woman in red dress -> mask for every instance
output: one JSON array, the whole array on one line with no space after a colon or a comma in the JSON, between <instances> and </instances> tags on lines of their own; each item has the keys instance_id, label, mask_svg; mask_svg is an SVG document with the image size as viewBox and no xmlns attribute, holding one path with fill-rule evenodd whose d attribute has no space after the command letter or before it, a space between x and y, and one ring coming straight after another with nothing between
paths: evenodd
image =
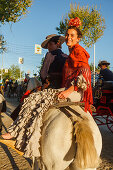
<instances>
[{"instance_id":1,"label":"woman in red dress","mask_svg":"<svg viewBox=\"0 0 113 170\"><path fill-rule=\"evenodd\" d=\"M76 100L76 95L81 95L81 97L80 101L85 102L85 111L89 110L91 113L90 106L93 102L92 96L91 79L91 74L90 67L88 63L89 55L87 51L82 47L79 44L80 39L82 36L82 34L79 28L81 24L81 22L79 18L77 16L76 18L70 19L68 29L67 29L65 37L66 43L69 49L69 56L65 64L63 72L63 82L62 86L66 88L66 90L61 92L58 96L60 98L70 98L70 94L74 97L75 95L75 102ZM73 100L74 102L74 99Z\"/></svg>"}]
</instances>

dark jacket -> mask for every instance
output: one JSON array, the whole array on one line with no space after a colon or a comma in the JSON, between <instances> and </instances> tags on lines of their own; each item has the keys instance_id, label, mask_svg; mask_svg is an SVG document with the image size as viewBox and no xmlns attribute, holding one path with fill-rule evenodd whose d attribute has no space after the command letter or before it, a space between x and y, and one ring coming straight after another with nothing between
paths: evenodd
<instances>
[{"instance_id":1,"label":"dark jacket","mask_svg":"<svg viewBox=\"0 0 113 170\"><path fill-rule=\"evenodd\" d=\"M106 68L105 69L101 69L100 71L100 75L103 79L105 81L113 81L113 72Z\"/></svg>"},{"instance_id":2,"label":"dark jacket","mask_svg":"<svg viewBox=\"0 0 113 170\"><path fill-rule=\"evenodd\" d=\"M51 52L47 52L47 53L44 60L43 65L40 72L40 75L42 83L44 84L47 78L48 78L50 82L50 86L53 88L59 88L61 87L62 77L62 72L65 61L67 59L67 55L62 52L61 49L57 49L57 50Z\"/></svg>"}]
</instances>

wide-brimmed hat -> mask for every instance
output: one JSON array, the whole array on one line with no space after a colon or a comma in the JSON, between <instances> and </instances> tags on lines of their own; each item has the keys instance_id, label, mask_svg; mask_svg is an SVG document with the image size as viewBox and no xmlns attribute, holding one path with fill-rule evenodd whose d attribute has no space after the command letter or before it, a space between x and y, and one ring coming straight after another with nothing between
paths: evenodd
<instances>
[{"instance_id":1,"label":"wide-brimmed hat","mask_svg":"<svg viewBox=\"0 0 113 170\"><path fill-rule=\"evenodd\" d=\"M53 40L56 39L60 40L60 41L62 45L65 41L65 37L63 36L58 35L54 34L50 34L52 35L49 35L45 38L47 39L43 41L41 45L41 47L47 49L47 45L49 41L53 39Z\"/></svg>"},{"instance_id":2,"label":"wide-brimmed hat","mask_svg":"<svg viewBox=\"0 0 113 170\"><path fill-rule=\"evenodd\" d=\"M100 67L102 65L110 65L110 63L106 61L102 60L104 61L100 61L98 65Z\"/></svg>"}]
</instances>

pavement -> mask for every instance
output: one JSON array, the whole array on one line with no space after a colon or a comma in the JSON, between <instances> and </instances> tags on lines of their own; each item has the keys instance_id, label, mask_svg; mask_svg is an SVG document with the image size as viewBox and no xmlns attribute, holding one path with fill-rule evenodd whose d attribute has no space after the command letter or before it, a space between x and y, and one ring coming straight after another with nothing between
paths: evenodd
<instances>
[{"instance_id":1,"label":"pavement","mask_svg":"<svg viewBox=\"0 0 113 170\"><path fill-rule=\"evenodd\" d=\"M13 148L9 147L2 143L0 143L0 170L31 170L31 160L29 159L27 159L17 153ZM97 169L98 170L113 170L113 133L109 131L106 125L104 126L99 126L102 136L103 142L103 146L101 156L102 161L100 165ZM12 112L16 107L19 103L18 104L17 98L6 98L7 104L7 109L6 113L2 113L3 128L2 133L2 134L8 131L7 130L7 129L13 121L12 120L10 117L10 115Z\"/></svg>"}]
</instances>

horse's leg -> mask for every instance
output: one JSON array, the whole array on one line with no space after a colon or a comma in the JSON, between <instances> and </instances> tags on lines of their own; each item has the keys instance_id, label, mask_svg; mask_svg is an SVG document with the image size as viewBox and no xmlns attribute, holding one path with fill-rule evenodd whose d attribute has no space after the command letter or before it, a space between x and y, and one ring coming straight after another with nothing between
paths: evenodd
<instances>
[{"instance_id":1,"label":"horse's leg","mask_svg":"<svg viewBox=\"0 0 113 170\"><path fill-rule=\"evenodd\" d=\"M73 160L75 153L75 144L72 145L72 123L70 119L66 117L63 113L58 110L53 110L55 111L51 111L54 116L55 117L51 120L48 120L49 123L45 125L43 130L41 144L42 154L42 158L43 162L47 169L48 170L62 170L66 169Z\"/></svg>"}]
</instances>

